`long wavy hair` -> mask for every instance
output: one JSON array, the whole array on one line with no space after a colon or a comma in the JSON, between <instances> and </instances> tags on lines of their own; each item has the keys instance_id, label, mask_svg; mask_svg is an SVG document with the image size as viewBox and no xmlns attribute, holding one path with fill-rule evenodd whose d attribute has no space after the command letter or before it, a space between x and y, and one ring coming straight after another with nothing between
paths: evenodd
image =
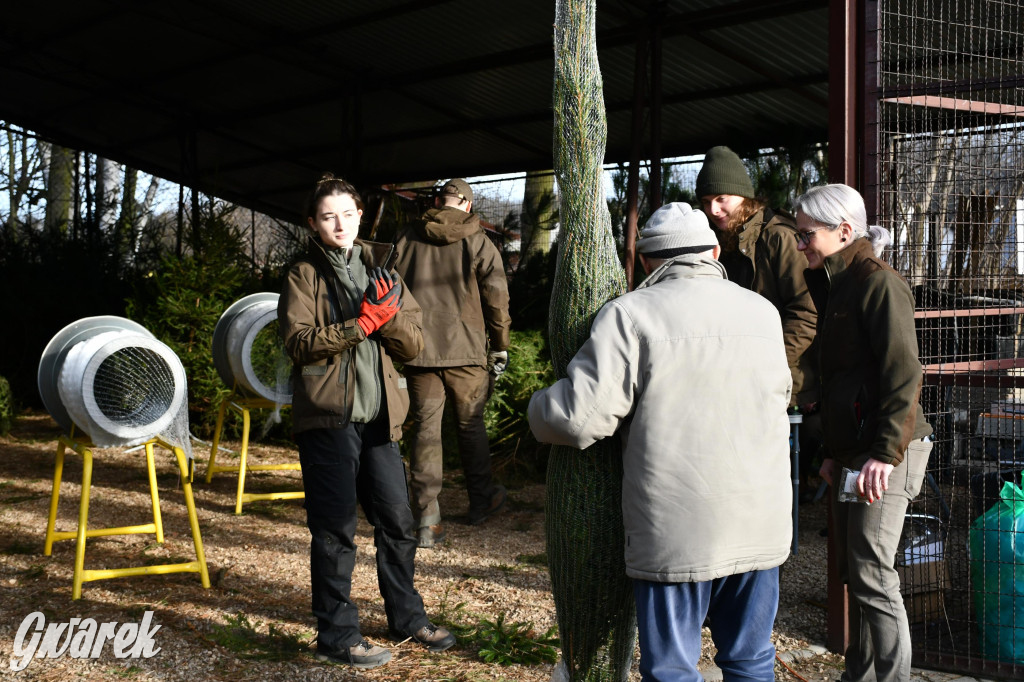
<instances>
[{"instance_id":1,"label":"long wavy hair","mask_svg":"<svg viewBox=\"0 0 1024 682\"><path fill-rule=\"evenodd\" d=\"M766 203L760 199L744 197L735 214L730 217L724 230L719 230L721 250L728 252L738 250L739 233L742 227L755 215L766 207Z\"/></svg>"}]
</instances>

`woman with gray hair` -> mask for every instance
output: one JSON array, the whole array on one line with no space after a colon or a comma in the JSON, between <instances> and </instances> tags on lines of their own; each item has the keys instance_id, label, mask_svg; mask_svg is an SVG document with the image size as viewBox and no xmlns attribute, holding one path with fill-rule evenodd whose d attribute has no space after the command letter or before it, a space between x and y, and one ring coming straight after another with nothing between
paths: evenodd
<instances>
[{"instance_id":1,"label":"woman with gray hair","mask_svg":"<svg viewBox=\"0 0 1024 682\"><path fill-rule=\"evenodd\" d=\"M832 535L842 579L849 587L849 635L844 682L909 680L911 657L909 624L900 591L895 556L909 502L920 492L932 443L919 398L923 375L919 361L913 315L914 297L906 281L879 257L891 240L886 229L867 225L865 206L860 193L844 184L815 187L796 200L797 247L809 261L805 276L817 309L824 461L819 473L832 487L831 500L835 531Z\"/></svg>"}]
</instances>

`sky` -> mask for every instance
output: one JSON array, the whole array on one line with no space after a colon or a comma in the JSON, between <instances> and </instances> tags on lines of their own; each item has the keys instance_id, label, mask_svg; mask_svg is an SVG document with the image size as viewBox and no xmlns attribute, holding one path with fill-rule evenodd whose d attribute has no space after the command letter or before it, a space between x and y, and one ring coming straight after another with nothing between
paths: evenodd
<instances>
[{"instance_id":1,"label":"sky","mask_svg":"<svg viewBox=\"0 0 1024 682\"><path fill-rule=\"evenodd\" d=\"M485 192L488 196L507 197L521 201L525 185L525 173L521 173L483 176L477 176L466 178L474 188L475 193ZM696 175L703 160L703 155L664 159L663 163L669 163L680 167L680 171L684 185L693 186L696 180ZM611 175L617 166L613 164L606 164L604 178L605 196L610 199L614 197ZM641 172L646 175L646 164Z\"/></svg>"}]
</instances>

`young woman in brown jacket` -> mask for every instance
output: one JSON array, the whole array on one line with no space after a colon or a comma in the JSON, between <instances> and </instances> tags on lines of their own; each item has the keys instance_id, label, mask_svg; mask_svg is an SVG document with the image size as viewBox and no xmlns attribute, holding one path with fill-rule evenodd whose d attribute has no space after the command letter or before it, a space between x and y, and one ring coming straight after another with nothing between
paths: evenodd
<instances>
[{"instance_id":1,"label":"young woman in brown jacket","mask_svg":"<svg viewBox=\"0 0 1024 682\"><path fill-rule=\"evenodd\" d=\"M293 362L293 420L303 477L307 523L312 536L310 566L313 612L318 624L317 659L369 669L388 662L391 652L364 639L360 631L357 608L350 595L355 556L356 504L360 505L373 528L378 579L391 639L398 641L410 639L436 652L452 647L456 640L446 629L430 624L413 583L416 543L404 469L398 444L409 403L404 385L391 360L408 361L423 349L419 307L395 273L382 270L392 246L357 240L363 202L348 182L326 175L317 183L308 203L307 221L311 230L308 253L290 269L280 298L278 314L283 342Z\"/></svg>"}]
</instances>

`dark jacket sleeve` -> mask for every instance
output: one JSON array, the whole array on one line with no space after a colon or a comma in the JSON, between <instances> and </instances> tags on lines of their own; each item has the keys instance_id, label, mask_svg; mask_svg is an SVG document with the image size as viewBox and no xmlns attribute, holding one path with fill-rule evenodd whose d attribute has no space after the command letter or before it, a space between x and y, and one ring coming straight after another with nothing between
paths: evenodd
<instances>
[{"instance_id":1,"label":"dark jacket sleeve","mask_svg":"<svg viewBox=\"0 0 1024 682\"><path fill-rule=\"evenodd\" d=\"M402 305L397 315L382 326L379 331L381 342L392 358L400 362L406 362L415 358L422 351L424 342L422 332L422 312L420 306L405 283L397 272L392 271L393 276L398 278L402 286Z\"/></svg>"},{"instance_id":2,"label":"dark jacket sleeve","mask_svg":"<svg viewBox=\"0 0 1024 682\"><path fill-rule=\"evenodd\" d=\"M878 362L878 428L869 453L872 458L895 465L902 462L904 452L913 436L922 379L914 320L914 299L910 288L896 274L880 269L867 277L861 302L861 313L871 350Z\"/></svg>"},{"instance_id":3,"label":"dark jacket sleeve","mask_svg":"<svg viewBox=\"0 0 1024 682\"><path fill-rule=\"evenodd\" d=\"M488 348L492 351L507 350L509 343L510 318L509 311L509 298L506 275L500 253L485 235L481 235L480 248L477 254L477 280L480 293L481 306L490 344Z\"/></svg>"},{"instance_id":4,"label":"dark jacket sleeve","mask_svg":"<svg viewBox=\"0 0 1024 682\"><path fill-rule=\"evenodd\" d=\"M317 291L322 284L312 266L300 263L289 271L278 305L278 316L282 323L281 334L284 345L292 361L298 365L312 364L338 354L361 342L366 337L352 319L343 323L327 324L317 318Z\"/></svg>"},{"instance_id":5,"label":"dark jacket sleeve","mask_svg":"<svg viewBox=\"0 0 1024 682\"><path fill-rule=\"evenodd\" d=\"M806 283L804 273L807 266L807 259L796 247L796 241L791 230L782 224L766 233L772 267L776 275L777 294L787 359L793 379L793 395L795 400L798 393L814 388L813 377L804 375L810 373L808 361L800 362L816 337L817 311Z\"/></svg>"}]
</instances>

